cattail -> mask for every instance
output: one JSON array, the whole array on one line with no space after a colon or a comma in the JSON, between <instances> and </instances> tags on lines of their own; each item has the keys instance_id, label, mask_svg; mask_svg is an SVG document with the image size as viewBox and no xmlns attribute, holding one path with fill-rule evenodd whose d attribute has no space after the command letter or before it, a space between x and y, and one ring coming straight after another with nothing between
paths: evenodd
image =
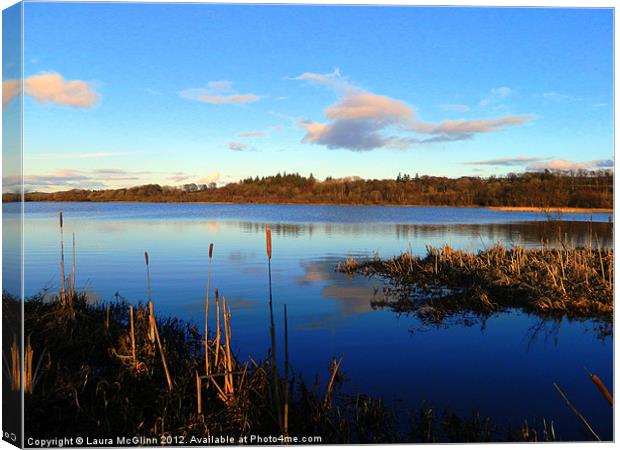
<instances>
[{"instance_id":1,"label":"cattail","mask_svg":"<svg viewBox=\"0 0 620 450\"><path fill-rule=\"evenodd\" d=\"M595 375L589 372L587 368L584 368L588 374L593 383L595 384L601 393L608 402L613 409L614 403L614 401L612 396L604 384L597 375Z\"/></svg>"},{"instance_id":2,"label":"cattail","mask_svg":"<svg viewBox=\"0 0 620 450\"><path fill-rule=\"evenodd\" d=\"M149 260L149 256L147 251L144 252L146 266L147 276L147 282L148 300L150 303L151 299L151 294L150 277Z\"/></svg>"},{"instance_id":3,"label":"cattail","mask_svg":"<svg viewBox=\"0 0 620 450\"><path fill-rule=\"evenodd\" d=\"M210 243L209 250L208 276L207 285L207 290L205 304L205 331L204 333L205 339L204 343L205 347L205 365L206 375L209 375L210 369L209 365L209 361L208 332L208 318L209 302L210 288L211 268L211 264L213 253L213 243Z\"/></svg>"},{"instance_id":4,"label":"cattail","mask_svg":"<svg viewBox=\"0 0 620 450\"><path fill-rule=\"evenodd\" d=\"M276 335L273 308L272 283L271 268L271 232L268 226L266 230L267 242L268 268L269 294L270 331L271 343L271 365L274 401L278 422L282 430L283 427L279 392L278 369L277 360L276 356L277 352L276 347Z\"/></svg>"},{"instance_id":5,"label":"cattail","mask_svg":"<svg viewBox=\"0 0 620 450\"><path fill-rule=\"evenodd\" d=\"M272 256L272 246L271 231L269 227L267 227L266 230L266 239L267 255L270 260Z\"/></svg>"},{"instance_id":6,"label":"cattail","mask_svg":"<svg viewBox=\"0 0 620 450\"><path fill-rule=\"evenodd\" d=\"M61 239L61 288L60 299L62 304L64 304L66 299L65 273L64 260L64 243L63 220L63 215L61 210L59 213L59 219Z\"/></svg>"}]
</instances>

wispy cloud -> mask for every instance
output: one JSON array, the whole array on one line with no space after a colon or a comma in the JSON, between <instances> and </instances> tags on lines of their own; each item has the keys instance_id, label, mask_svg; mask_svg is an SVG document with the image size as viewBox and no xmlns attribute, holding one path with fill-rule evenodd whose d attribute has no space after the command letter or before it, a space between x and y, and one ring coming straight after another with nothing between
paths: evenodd
<instances>
[{"instance_id":1,"label":"wispy cloud","mask_svg":"<svg viewBox=\"0 0 620 450\"><path fill-rule=\"evenodd\" d=\"M28 155L28 159L37 160L46 160L69 159L98 159L131 155L131 152L77 152L75 153L46 153L42 154Z\"/></svg>"},{"instance_id":2,"label":"wispy cloud","mask_svg":"<svg viewBox=\"0 0 620 450\"><path fill-rule=\"evenodd\" d=\"M613 160L596 160L580 162L565 160L553 160L531 164L527 166L527 170L542 170L546 169L553 170L573 170L584 169L589 170L611 168L613 167Z\"/></svg>"},{"instance_id":3,"label":"wispy cloud","mask_svg":"<svg viewBox=\"0 0 620 450\"><path fill-rule=\"evenodd\" d=\"M221 177L220 172L214 172L201 179L197 182L200 184L207 184L220 181Z\"/></svg>"},{"instance_id":4,"label":"wispy cloud","mask_svg":"<svg viewBox=\"0 0 620 450\"><path fill-rule=\"evenodd\" d=\"M75 189L96 189L125 187L151 183L162 183L156 180L170 180L178 183L185 180L198 178L194 175L190 175L183 172L159 172L143 170L139 171L134 171L116 168L101 168L89 170L81 170L64 168L40 174L26 174L23 181L25 189L29 191L37 190L44 191L49 191ZM20 177L3 177L3 192L9 192L20 187L21 182Z\"/></svg>"},{"instance_id":5,"label":"wispy cloud","mask_svg":"<svg viewBox=\"0 0 620 450\"><path fill-rule=\"evenodd\" d=\"M212 104L239 104L257 102L261 97L252 93L241 94L234 90L231 81L223 80L219 81L210 81L205 88L194 88L183 90L178 94L183 98L190 99Z\"/></svg>"},{"instance_id":6,"label":"wispy cloud","mask_svg":"<svg viewBox=\"0 0 620 450\"><path fill-rule=\"evenodd\" d=\"M481 165L498 166L522 166L530 163L542 161L546 160L549 158L529 157L515 157L513 158L500 158L487 160L477 161L464 162L461 164L468 165L473 165L477 166Z\"/></svg>"},{"instance_id":7,"label":"wispy cloud","mask_svg":"<svg viewBox=\"0 0 620 450\"><path fill-rule=\"evenodd\" d=\"M239 133L237 136L240 138L255 138L262 137L266 136L266 133L262 131L255 131L251 132L247 132Z\"/></svg>"},{"instance_id":8,"label":"wispy cloud","mask_svg":"<svg viewBox=\"0 0 620 450\"><path fill-rule=\"evenodd\" d=\"M244 143L232 141L228 143L228 149L234 151L253 151L254 147Z\"/></svg>"},{"instance_id":9,"label":"wispy cloud","mask_svg":"<svg viewBox=\"0 0 620 450\"><path fill-rule=\"evenodd\" d=\"M44 72L24 79L23 88L25 93L35 99L38 103L43 104L49 103L63 106L67 106L77 108L89 108L95 105L99 100L99 96L90 83L82 80L65 80L59 73L53 72ZM5 80L3 83L3 107L7 104L20 93L21 87L18 80Z\"/></svg>"},{"instance_id":10,"label":"wispy cloud","mask_svg":"<svg viewBox=\"0 0 620 450\"><path fill-rule=\"evenodd\" d=\"M491 89L487 95L479 102L479 106L484 107L492 105L497 103L513 94L515 92L510 88L505 86Z\"/></svg>"},{"instance_id":11,"label":"wispy cloud","mask_svg":"<svg viewBox=\"0 0 620 450\"><path fill-rule=\"evenodd\" d=\"M481 166L493 166L497 167L502 166L513 166L522 167L529 171L546 170L544 169L555 170L571 170L586 169L591 170L609 168L613 167L613 160L609 160L574 161L558 159L553 159L546 157L524 157L520 157L491 159L487 160L463 162L462 165Z\"/></svg>"},{"instance_id":12,"label":"wispy cloud","mask_svg":"<svg viewBox=\"0 0 620 450\"><path fill-rule=\"evenodd\" d=\"M469 111L470 107L466 105L462 104L444 103L438 105L440 109L451 112L463 113Z\"/></svg>"},{"instance_id":13,"label":"wispy cloud","mask_svg":"<svg viewBox=\"0 0 620 450\"><path fill-rule=\"evenodd\" d=\"M415 143L445 142L469 139L476 134L494 132L510 126L521 125L531 120L531 116L506 116L497 118L470 120L449 120L436 124L424 122L418 119L413 108L403 101L366 91L351 84L336 70L328 74L305 73L293 79L307 81L324 85L334 90L340 97L336 103L326 108L324 114L331 122L323 123L303 119L298 121L298 126L306 130L306 135L301 142L323 145L329 148L341 148L356 151L365 151L381 148L394 148L403 149ZM411 132L427 136L425 137L412 136Z\"/></svg>"}]
</instances>

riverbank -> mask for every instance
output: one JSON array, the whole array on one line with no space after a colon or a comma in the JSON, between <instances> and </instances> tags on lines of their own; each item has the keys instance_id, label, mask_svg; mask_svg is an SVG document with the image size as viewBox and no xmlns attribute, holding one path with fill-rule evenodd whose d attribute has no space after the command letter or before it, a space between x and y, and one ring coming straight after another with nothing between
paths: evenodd
<instances>
[{"instance_id":1,"label":"riverbank","mask_svg":"<svg viewBox=\"0 0 620 450\"><path fill-rule=\"evenodd\" d=\"M128 200L95 200L47 199L41 198L39 199L27 199L25 203L94 203L135 204L187 204L210 205L252 205L317 206L360 207L391 207L414 208L447 208L470 209L486 209L494 211L515 212L530 212L544 214L572 214L613 214L614 209L605 208L546 207L514 206L504 206L462 205L420 204L386 203L360 202L351 203L333 202L310 202L286 200L279 201L265 200L239 199L239 201L205 201L146 199ZM20 200L16 197L3 197L3 204L16 203Z\"/></svg>"},{"instance_id":2,"label":"riverbank","mask_svg":"<svg viewBox=\"0 0 620 450\"><path fill-rule=\"evenodd\" d=\"M489 207L488 209L500 211L521 212L555 213L608 213L613 214L613 209L605 208L585 208L563 207L535 207L503 206L499 206L495 207Z\"/></svg>"}]
</instances>

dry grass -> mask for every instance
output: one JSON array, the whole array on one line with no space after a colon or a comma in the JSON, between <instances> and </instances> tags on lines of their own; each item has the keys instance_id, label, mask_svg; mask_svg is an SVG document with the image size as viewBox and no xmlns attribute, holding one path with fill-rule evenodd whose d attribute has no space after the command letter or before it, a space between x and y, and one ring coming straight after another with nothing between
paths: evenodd
<instances>
[{"instance_id":1,"label":"dry grass","mask_svg":"<svg viewBox=\"0 0 620 450\"><path fill-rule=\"evenodd\" d=\"M601 249L598 244L585 248L549 248L545 246L532 249L520 247L508 248L499 244L478 253L458 251L446 246L439 248L428 247L425 257L416 257L409 251L391 259L375 259L363 261L349 260L338 265L338 270L351 274L380 275L392 282L392 287L385 289L386 294L384 299L376 301L375 305L392 307L398 311L414 311L428 319L440 321L445 317L460 311L471 311L484 314L508 308L519 308L545 316L597 319L609 323L613 322L613 249Z\"/></svg>"}]
</instances>

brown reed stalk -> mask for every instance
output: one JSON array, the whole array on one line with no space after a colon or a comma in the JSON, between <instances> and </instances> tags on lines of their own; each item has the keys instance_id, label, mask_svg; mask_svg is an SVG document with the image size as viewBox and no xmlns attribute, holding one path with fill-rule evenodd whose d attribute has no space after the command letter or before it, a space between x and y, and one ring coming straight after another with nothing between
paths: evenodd
<instances>
[{"instance_id":1,"label":"brown reed stalk","mask_svg":"<svg viewBox=\"0 0 620 450\"><path fill-rule=\"evenodd\" d=\"M74 302L73 301L75 297L75 290L76 268L76 250L75 233L72 233L72 284L71 289L70 302Z\"/></svg>"},{"instance_id":2,"label":"brown reed stalk","mask_svg":"<svg viewBox=\"0 0 620 450\"><path fill-rule=\"evenodd\" d=\"M13 336L13 340L10 347L11 361L10 371L11 391L19 391L21 387L21 359L20 354L19 347L17 343L17 336L15 333Z\"/></svg>"},{"instance_id":3,"label":"brown reed stalk","mask_svg":"<svg viewBox=\"0 0 620 450\"><path fill-rule=\"evenodd\" d=\"M585 418L576 408L570 401L565 394L556 383L553 383L554 386L559 393L565 401L569 407L581 421L590 433L594 436L596 440L601 441L600 437L596 433L589 424Z\"/></svg>"},{"instance_id":4,"label":"brown reed stalk","mask_svg":"<svg viewBox=\"0 0 620 450\"><path fill-rule=\"evenodd\" d=\"M284 400L283 426L285 438L288 435L289 411L289 360L288 337L288 327L287 310L287 306L288 305L284 304L284 354L285 360L284 365L285 377Z\"/></svg>"},{"instance_id":5,"label":"brown reed stalk","mask_svg":"<svg viewBox=\"0 0 620 450\"><path fill-rule=\"evenodd\" d=\"M266 248L268 259L269 298L270 322L271 352L272 378L274 401L279 425L282 429L282 416L280 408L280 403L278 374L278 370L276 354L277 353L276 344L276 338L275 325L273 311L272 281L271 270L272 244L271 231L269 227L266 227Z\"/></svg>"},{"instance_id":6,"label":"brown reed stalk","mask_svg":"<svg viewBox=\"0 0 620 450\"><path fill-rule=\"evenodd\" d=\"M221 336L220 316L219 295L219 291L216 287L215 291L216 309L216 332L215 351L214 364L214 368L217 368L219 360L219 352Z\"/></svg>"},{"instance_id":7,"label":"brown reed stalk","mask_svg":"<svg viewBox=\"0 0 620 450\"><path fill-rule=\"evenodd\" d=\"M211 269L211 265L213 253L213 243L211 243L209 247L208 275L207 286L206 300L205 309L205 329L204 333L205 357L205 367L206 375L209 375L210 371L209 360L208 329L208 319L209 303L210 287Z\"/></svg>"},{"instance_id":8,"label":"brown reed stalk","mask_svg":"<svg viewBox=\"0 0 620 450\"><path fill-rule=\"evenodd\" d=\"M31 346L30 339L29 335L26 340L26 344L24 354L24 394L31 394L33 390L33 373L32 369L33 355L33 350Z\"/></svg>"},{"instance_id":9,"label":"brown reed stalk","mask_svg":"<svg viewBox=\"0 0 620 450\"><path fill-rule=\"evenodd\" d=\"M225 378L225 392L231 399L234 394L234 389L232 377L232 357L230 347L231 338L230 317L230 313L224 296L222 296L222 315L224 324L225 344L225 369L226 373Z\"/></svg>"},{"instance_id":10,"label":"brown reed stalk","mask_svg":"<svg viewBox=\"0 0 620 450\"><path fill-rule=\"evenodd\" d=\"M614 401L613 397L608 390L604 384L597 375L592 374L588 369L584 367L589 376L591 380L596 386L603 396L608 402L613 409Z\"/></svg>"},{"instance_id":11,"label":"brown reed stalk","mask_svg":"<svg viewBox=\"0 0 620 450\"><path fill-rule=\"evenodd\" d=\"M135 333L134 326L134 309L133 305L129 304L130 320L130 331L132 350L132 360L135 368L137 364L136 357Z\"/></svg>"},{"instance_id":12,"label":"brown reed stalk","mask_svg":"<svg viewBox=\"0 0 620 450\"><path fill-rule=\"evenodd\" d=\"M151 328L153 329L156 340L159 350L166 377L167 382L169 391L173 391L173 387L170 374L168 368L163 348L160 339L154 314L153 309L153 302L149 303L151 314Z\"/></svg>"},{"instance_id":13,"label":"brown reed stalk","mask_svg":"<svg viewBox=\"0 0 620 450\"><path fill-rule=\"evenodd\" d=\"M153 308L151 297L150 269L149 266L149 256L147 251L144 252L146 267L147 289L147 297L149 308L149 325L148 336L151 342L155 342L155 334L153 326L154 321Z\"/></svg>"},{"instance_id":14,"label":"brown reed stalk","mask_svg":"<svg viewBox=\"0 0 620 450\"><path fill-rule=\"evenodd\" d=\"M343 355L342 354L337 362L334 357L333 361L332 372L329 383L328 383L324 398L324 404L327 405L329 404L331 393L333 389L333 386L338 370L343 359Z\"/></svg>"},{"instance_id":15,"label":"brown reed stalk","mask_svg":"<svg viewBox=\"0 0 620 450\"><path fill-rule=\"evenodd\" d=\"M60 235L61 237L60 241L61 249L61 261L60 265L61 273L61 285L60 300L63 305L66 303L65 276L64 253L64 246L63 215L61 210L59 213Z\"/></svg>"},{"instance_id":16,"label":"brown reed stalk","mask_svg":"<svg viewBox=\"0 0 620 450\"><path fill-rule=\"evenodd\" d=\"M105 330L108 331L109 331L110 319L110 306L108 303L106 306L105 325Z\"/></svg>"},{"instance_id":17,"label":"brown reed stalk","mask_svg":"<svg viewBox=\"0 0 620 450\"><path fill-rule=\"evenodd\" d=\"M201 381L199 376L198 371L195 371L196 384L197 402L197 413L198 415L202 414L202 396Z\"/></svg>"}]
</instances>

